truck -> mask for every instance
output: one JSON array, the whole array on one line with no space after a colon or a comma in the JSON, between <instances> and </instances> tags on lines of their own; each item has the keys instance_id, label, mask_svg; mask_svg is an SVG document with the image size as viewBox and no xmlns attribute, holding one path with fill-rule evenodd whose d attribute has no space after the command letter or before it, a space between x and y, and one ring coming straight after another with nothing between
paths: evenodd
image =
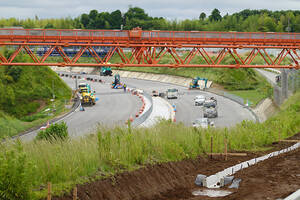
<instances>
[{"instance_id":1,"label":"truck","mask_svg":"<svg viewBox=\"0 0 300 200\"><path fill-rule=\"evenodd\" d=\"M203 80L205 84L204 88L202 89L206 89L207 87L207 83L208 79L206 78L195 77L194 80L193 78L191 83L190 81L189 89L200 89L200 86L198 82L201 80Z\"/></svg>"},{"instance_id":2,"label":"truck","mask_svg":"<svg viewBox=\"0 0 300 200\"><path fill-rule=\"evenodd\" d=\"M96 103L95 90L93 93L90 86L90 85L86 83L80 83L79 86L79 93L82 95L80 96L81 104L95 105Z\"/></svg>"},{"instance_id":3,"label":"truck","mask_svg":"<svg viewBox=\"0 0 300 200\"><path fill-rule=\"evenodd\" d=\"M168 89L166 93L167 99L177 99L178 97L178 89L172 88L173 89Z\"/></svg>"}]
</instances>

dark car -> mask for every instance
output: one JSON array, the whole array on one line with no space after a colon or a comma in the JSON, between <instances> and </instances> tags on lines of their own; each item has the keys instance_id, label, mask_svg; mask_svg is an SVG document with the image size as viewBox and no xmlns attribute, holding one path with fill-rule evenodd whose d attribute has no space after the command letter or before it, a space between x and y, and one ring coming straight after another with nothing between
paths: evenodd
<instances>
[{"instance_id":1,"label":"dark car","mask_svg":"<svg viewBox=\"0 0 300 200\"><path fill-rule=\"evenodd\" d=\"M218 115L217 108L215 107L208 107L210 108L204 107L203 112L203 117L206 118L214 118L218 117Z\"/></svg>"},{"instance_id":2,"label":"dark car","mask_svg":"<svg viewBox=\"0 0 300 200\"><path fill-rule=\"evenodd\" d=\"M203 104L204 107L209 108L211 107L216 108L217 106L217 101L216 100L208 99L210 100L205 100Z\"/></svg>"},{"instance_id":3,"label":"dark car","mask_svg":"<svg viewBox=\"0 0 300 200\"><path fill-rule=\"evenodd\" d=\"M152 92L152 96L156 97L160 95L159 94L158 91L154 90Z\"/></svg>"}]
</instances>

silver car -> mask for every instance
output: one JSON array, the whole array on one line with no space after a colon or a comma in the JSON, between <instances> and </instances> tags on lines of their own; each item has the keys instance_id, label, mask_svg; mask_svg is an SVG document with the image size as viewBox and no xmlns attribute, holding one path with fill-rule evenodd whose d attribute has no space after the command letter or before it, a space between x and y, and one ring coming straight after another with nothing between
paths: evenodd
<instances>
[{"instance_id":1,"label":"silver car","mask_svg":"<svg viewBox=\"0 0 300 200\"><path fill-rule=\"evenodd\" d=\"M212 122L207 118L197 118L193 123L193 127L195 127L208 128L210 126L214 126L214 123Z\"/></svg>"},{"instance_id":2,"label":"silver car","mask_svg":"<svg viewBox=\"0 0 300 200\"><path fill-rule=\"evenodd\" d=\"M205 97L202 95L197 95L194 100L195 104L195 106L199 106L203 105L203 104L205 101Z\"/></svg>"}]
</instances>

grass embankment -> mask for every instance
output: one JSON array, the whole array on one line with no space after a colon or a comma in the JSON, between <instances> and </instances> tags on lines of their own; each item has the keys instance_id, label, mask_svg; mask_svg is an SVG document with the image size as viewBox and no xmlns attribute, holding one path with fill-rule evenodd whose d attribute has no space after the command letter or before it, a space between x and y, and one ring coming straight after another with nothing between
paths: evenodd
<instances>
[{"instance_id":1,"label":"grass embankment","mask_svg":"<svg viewBox=\"0 0 300 200\"><path fill-rule=\"evenodd\" d=\"M281 111L277 114L261 124L248 121L243 122L229 129L195 129L191 127L186 127L182 124L174 124L168 121L163 121L153 128L128 129L124 128L107 129L103 128L99 129L98 134L91 135L84 138L49 143L45 141L38 141L27 143L22 145L10 144L2 144L0 150L0 179L3 180L3 186L0 182L0 191L6 188L7 174L11 174L10 179L21 183L27 181L22 187L27 187L31 199L37 199L46 196L46 184L48 181L52 182L54 192L57 194L67 191L73 187L75 183L81 183L93 180L99 178L106 177L125 170L133 170L147 164L155 164L163 162L176 161L188 158L194 158L208 151L210 146L210 137L214 137L214 152L222 152L224 148L224 138L226 137L229 142L229 150L239 151L237 150L255 151L265 149L267 145L278 140L279 131L282 139L291 136L300 131L300 91L297 94L293 96L281 107ZM10 156L10 152L14 152L14 157ZM18 170L20 166L20 176Z\"/></svg>"},{"instance_id":2,"label":"grass embankment","mask_svg":"<svg viewBox=\"0 0 300 200\"><path fill-rule=\"evenodd\" d=\"M49 108L56 108L54 115L57 115L65 110L64 105L66 100L67 104L71 97L71 89L48 67L40 66L42 67L32 66L2 66L0 70L0 137L12 136L27 129L38 125L54 117L49 115L54 113L50 113L42 112ZM22 54L14 59L18 62L28 62L31 58ZM50 100L55 94L55 101L51 102Z\"/></svg>"}]
</instances>

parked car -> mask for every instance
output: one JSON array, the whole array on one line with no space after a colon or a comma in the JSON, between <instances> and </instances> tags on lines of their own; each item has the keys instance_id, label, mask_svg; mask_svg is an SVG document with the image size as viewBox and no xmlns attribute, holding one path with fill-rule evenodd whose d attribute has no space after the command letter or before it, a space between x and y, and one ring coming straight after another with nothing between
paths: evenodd
<instances>
[{"instance_id":1,"label":"parked car","mask_svg":"<svg viewBox=\"0 0 300 200\"><path fill-rule=\"evenodd\" d=\"M204 107L209 108L211 107L216 108L217 106L217 101L216 100L208 99L210 100L205 100L203 104Z\"/></svg>"},{"instance_id":2,"label":"parked car","mask_svg":"<svg viewBox=\"0 0 300 200\"><path fill-rule=\"evenodd\" d=\"M214 123L207 118L197 118L193 123L193 127L197 127L195 128L199 127L203 128L207 128L211 126L214 126Z\"/></svg>"},{"instance_id":3,"label":"parked car","mask_svg":"<svg viewBox=\"0 0 300 200\"><path fill-rule=\"evenodd\" d=\"M203 105L203 104L205 101L205 96L201 95L197 95L194 100L195 104L195 106L199 106Z\"/></svg>"},{"instance_id":4,"label":"parked car","mask_svg":"<svg viewBox=\"0 0 300 200\"><path fill-rule=\"evenodd\" d=\"M204 107L203 112L203 117L206 118L214 118L218 117L218 115L217 108L215 107L208 107L210 108Z\"/></svg>"}]
</instances>

